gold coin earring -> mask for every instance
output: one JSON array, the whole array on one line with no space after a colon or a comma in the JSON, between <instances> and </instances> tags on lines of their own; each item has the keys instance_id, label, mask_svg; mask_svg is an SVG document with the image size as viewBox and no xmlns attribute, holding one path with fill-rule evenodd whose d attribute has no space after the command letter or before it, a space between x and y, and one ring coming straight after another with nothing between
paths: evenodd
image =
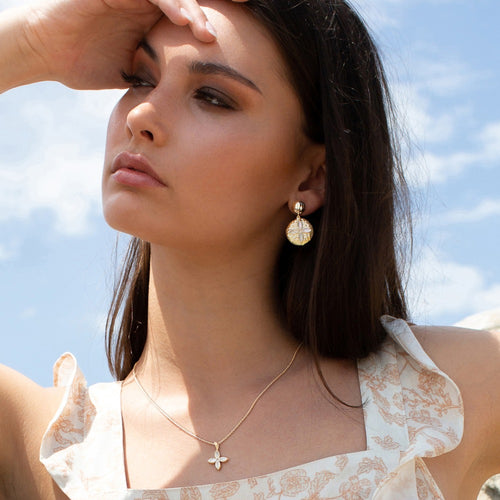
<instances>
[{"instance_id":1,"label":"gold coin earring","mask_svg":"<svg viewBox=\"0 0 500 500\"><path fill-rule=\"evenodd\" d=\"M314 231L310 222L300 216L305 211L305 204L301 201L297 201L294 206L294 213L296 214L296 218L292 221L291 221L287 227L286 232L287 239L293 244L297 246L302 246L308 243L312 239Z\"/></svg>"}]
</instances>

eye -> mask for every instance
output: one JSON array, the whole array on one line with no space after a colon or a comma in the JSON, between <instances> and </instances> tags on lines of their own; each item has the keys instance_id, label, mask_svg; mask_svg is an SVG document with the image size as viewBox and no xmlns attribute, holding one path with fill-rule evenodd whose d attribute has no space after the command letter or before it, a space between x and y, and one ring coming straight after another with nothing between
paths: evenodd
<instances>
[{"instance_id":1,"label":"eye","mask_svg":"<svg viewBox=\"0 0 500 500\"><path fill-rule=\"evenodd\" d=\"M201 101L206 104L220 108L224 109L233 110L237 108L236 103L228 96L212 88L208 87L203 87L196 90L194 94L194 98Z\"/></svg>"},{"instance_id":2,"label":"eye","mask_svg":"<svg viewBox=\"0 0 500 500\"><path fill-rule=\"evenodd\" d=\"M137 74L133 73L129 74L124 71L121 71L121 76L123 81L127 83L131 88L154 87L154 84L147 80Z\"/></svg>"}]
</instances>

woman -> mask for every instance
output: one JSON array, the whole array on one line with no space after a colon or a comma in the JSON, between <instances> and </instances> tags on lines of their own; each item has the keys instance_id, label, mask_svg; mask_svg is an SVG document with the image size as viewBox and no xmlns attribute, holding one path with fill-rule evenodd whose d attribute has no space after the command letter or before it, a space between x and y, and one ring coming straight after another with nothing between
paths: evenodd
<instances>
[{"instance_id":1,"label":"woman","mask_svg":"<svg viewBox=\"0 0 500 500\"><path fill-rule=\"evenodd\" d=\"M243 5L221 0L195 1L97 0L60 0L3 14L0 29L1 90L44 79L56 80L75 88L129 87L110 119L103 178L104 217L111 226L134 236L108 320L108 357L119 382L87 387L70 354L57 361L54 388L44 389L5 367L0 370L1 493L3 498L296 498L471 499L484 480L500 468L499 339L485 332L409 326L397 261L396 234L400 178L388 127L384 79L376 51L362 23L344 1L278 2L251 0Z\"/></svg>"}]
</instances>

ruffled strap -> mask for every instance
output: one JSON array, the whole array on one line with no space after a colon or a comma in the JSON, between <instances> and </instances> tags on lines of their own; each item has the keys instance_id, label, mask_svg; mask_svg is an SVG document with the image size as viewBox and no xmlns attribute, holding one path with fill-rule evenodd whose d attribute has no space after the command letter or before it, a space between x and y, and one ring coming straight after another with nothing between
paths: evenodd
<instances>
[{"instance_id":1,"label":"ruffled strap","mask_svg":"<svg viewBox=\"0 0 500 500\"><path fill-rule=\"evenodd\" d=\"M54 386L66 388L60 405L43 436L40 452L40 460L61 490L72 500L87 500L91 498L112 498L103 493L115 485L126 488L123 464L120 404L120 383L110 383L98 384L88 387L85 379L77 364L75 357L69 353L64 353L54 365Z\"/></svg>"},{"instance_id":2,"label":"ruffled strap","mask_svg":"<svg viewBox=\"0 0 500 500\"><path fill-rule=\"evenodd\" d=\"M403 498L408 499L443 499L442 494L429 472L422 458L439 456L456 448L462 439L464 424L463 402L457 385L444 373L440 370L425 352L405 321L387 316L383 316L381 321L389 336L394 339L402 391L403 405L409 442L407 447L401 449L400 465L381 482L374 495L374 499L393 500ZM408 496L408 484L415 484L414 496Z\"/></svg>"},{"instance_id":3,"label":"ruffled strap","mask_svg":"<svg viewBox=\"0 0 500 500\"><path fill-rule=\"evenodd\" d=\"M53 373L55 387L66 387L65 392L60 405L49 425L43 437L40 452L40 459L58 486L65 492L72 489L71 483L76 479L72 473L79 456L78 447L84 440L95 414L95 409L90 400L86 381L77 364L75 357L70 353L65 353L55 363Z\"/></svg>"}]
</instances>

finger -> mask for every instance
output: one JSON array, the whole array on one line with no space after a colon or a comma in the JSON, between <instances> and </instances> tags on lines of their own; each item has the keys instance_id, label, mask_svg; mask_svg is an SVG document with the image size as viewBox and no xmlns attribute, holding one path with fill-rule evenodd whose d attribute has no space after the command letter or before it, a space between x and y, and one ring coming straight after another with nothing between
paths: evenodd
<instances>
[{"instance_id":1,"label":"finger","mask_svg":"<svg viewBox=\"0 0 500 500\"><path fill-rule=\"evenodd\" d=\"M177 25L183 26L188 24L191 19L187 13L186 9L181 9L179 3L174 0L150 0L153 4L158 6L160 9L171 22Z\"/></svg>"},{"instance_id":2,"label":"finger","mask_svg":"<svg viewBox=\"0 0 500 500\"><path fill-rule=\"evenodd\" d=\"M213 42L217 35L216 30L207 18L206 14L196 1L184 0L180 9L189 20L190 27L195 37L200 40L206 42Z\"/></svg>"},{"instance_id":3,"label":"finger","mask_svg":"<svg viewBox=\"0 0 500 500\"><path fill-rule=\"evenodd\" d=\"M197 39L204 42L211 42L215 40L216 36L216 32L214 28L209 22L204 12L195 1L183 1L182 3L175 0L149 0L158 6L169 20L173 23L180 26L188 25Z\"/></svg>"}]
</instances>

